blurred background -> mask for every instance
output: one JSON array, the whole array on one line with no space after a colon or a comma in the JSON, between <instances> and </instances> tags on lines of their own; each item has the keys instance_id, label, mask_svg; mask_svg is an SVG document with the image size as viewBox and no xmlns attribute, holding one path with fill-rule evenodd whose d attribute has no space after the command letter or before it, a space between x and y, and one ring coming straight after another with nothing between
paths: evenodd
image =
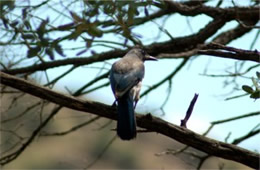
<instances>
[{"instance_id":1,"label":"blurred background","mask_svg":"<svg viewBox=\"0 0 260 170\"><path fill-rule=\"evenodd\" d=\"M186 15L178 11L165 12L170 5L163 1L89 1L81 0L73 1L69 0L63 1L55 0L35 1L26 0L16 1L0 1L1 12L0 31L0 47L1 69L22 78L44 86L59 92L78 97L84 100L97 101L111 106L115 100L108 82L108 72L115 61L122 56L133 46L141 43L147 48L147 52L160 59L156 62L145 62L146 71L141 93L143 95L136 108L137 114L145 114L150 113L178 126L184 117L193 95L198 92L199 97L187 126L191 130L217 140L234 144L252 151L259 152L259 124L259 95L255 97L251 95L259 92L259 63L251 61L243 61L204 55L192 54L187 57L181 55L185 52L192 51L194 47L175 49L164 51L160 49L150 49L152 43L164 43L195 35L215 19L204 13L196 15ZM5 165L3 169L160 169L251 169L241 164L210 156L157 133L139 133L135 140L127 142L122 141L115 136L116 122L93 114L75 111L26 94L1 84L1 157L11 154L21 148L48 117L52 116L49 122L37 132L36 136L30 144L17 158ZM191 8L205 5L214 8L222 8L259 7L259 1L250 0L240 1L207 0L209 1L175 1L176 5L180 4L184 10L186 6ZM229 40L226 45L247 50L259 50L259 24L257 21L256 28L252 27L240 36ZM235 29L239 30L241 23L235 18L228 21L200 44L210 43ZM79 62L45 69L11 72L17 68L22 68L69 59L74 59ZM98 54L109 52L113 50L119 51L119 56L110 56L100 60ZM224 121L218 124L216 121L239 117L233 121ZM89 64L84 58L97 59ZM248 137L236 143L236 140L248 135ZM167 53L178 57L168 57ZM159 86L153 89L155 85Z\"/></svg>"}]
</instances>

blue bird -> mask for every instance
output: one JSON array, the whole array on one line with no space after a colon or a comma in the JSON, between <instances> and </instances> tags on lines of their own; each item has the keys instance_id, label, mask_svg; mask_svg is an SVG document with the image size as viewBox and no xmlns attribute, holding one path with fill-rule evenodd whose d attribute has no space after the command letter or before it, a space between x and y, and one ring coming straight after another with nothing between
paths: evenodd
<instances>
[{"instance_id":1,"label":"blue bird","mask_svg":"<svg viewBox=\"0 0 260 170\"><path fill-rule=\"evenodd\" d=\"M144 62L146 60L157 60L157 59L149 55L142 49L138 47L134 47L133 49L128 52L125 56L118 61L113 64L111 69L109 78L110 78L111 87L117 103L117 112L118 116L117 129L117 135L123 140L130 140L136 137L136 123L134 110L140 97L139 93L141 89L141 83L145 73Z\"/></svg>"}]
</instances>

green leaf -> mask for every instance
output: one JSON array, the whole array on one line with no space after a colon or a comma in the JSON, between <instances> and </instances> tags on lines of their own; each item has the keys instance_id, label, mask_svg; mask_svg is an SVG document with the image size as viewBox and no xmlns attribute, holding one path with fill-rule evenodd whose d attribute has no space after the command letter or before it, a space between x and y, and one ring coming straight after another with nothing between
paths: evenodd
<instances>
[{"instance_id":1,"label":"green leaf","mask_svg":"<svg viewBox=\"0 0 260 170\"><path fill-rule=\"evenodd\" d=\"M257 71L256 74L257 77L260 81L260 72Z\"/></svg>"},{"instance_id":2,"label":"green leaf","mask_svg":"<svg viewBox=\"0 0 260 170\"><path fill-rule=\"evenodd\" d=\"M56 52L60 55L64 57L66 56L64 55L62 47L58 44L57 43L54 47Z\"/></svg>"},{"instance_id":3,"label":"green leaf","mask_svg":"<svg viewBox=\"0 0 260 170\"><path fill-rule=\"evenodd\" d=\"M127 14L128 14L127 23L129 25L133 24L135 13L136 10L134 4L130 3L129 6L129 8Z\"/></svg>"},{"instance_id":4,"label":"green leaf","mask_svg":"<svg viewBox=\"0 0 260 170\"><path fill-rule=\"evenodd\" d=\"M144 7L144 12L146 17L150 16L149 15L149 13L145 5Z\"/></svg>"},{"instance_id":5,"label":"green leaf","mask_svg":"<svg viewBox=\"0 0 260 170\"><path fill-rule=\"evenodd\" d=\"M27 29L31 29L31 26L29 21L28 20L24 20L23 24L24 24Z\"/></svg>"},{"instance_id":6,"label":"green leaf","mask_svg":"<svg viewBox=\"0 0 260 170\"><path fill-rule=\"evenodd\" d=\"M7 0L5 1L1 0L0 3L0 10L1 12L6 10L4 10L5 7L3 6L7 6L8 9L9 7L9 10L13 10L15 7L15 0Z\"/></svg>"},{"instance_id":7,"label":"green leaf","mask_svg":"<svg viewBox=\"0 0 260 170\"><path fill-rule=\"evenodd\" d=\"M254 91L253 88L249 87L251 86L243 85L242 88L244 91L251 94L255 92Z\"/></svg>"},{"instance_id":8,"label":"green leaf","mask_svg":"<svg viewBox=\"0 0 260 170\"><path fill-rule=\"evenodd\" d=\"M10 26L14 28L20 23L18 21L14 21L10 23Z\"/></svg>"},{"instance_id":9,"label":"green leaf","mask_svg":"<svg viewBox=\"0 0 260 170\"><path fill-rule=\"evenodd\" d=\"M53 49L49 48L48 47L45 51L48 56L49 54L49 56L51 60L55 60L54 59Z\"/></svg>"},{"instance_id":10,"label":"green leaf","mask_svg":"<svg viewBox=\"0 0 260 170\"><path fill-rule=\"evenodd\" d=\"M76 54L77 56L81 55L86 52L87 52L88 49L85 49L81 51Z\"/></svg>"},{"instance_id":11,"label":"green leaf","mask_svg":"<svg viewBox=\"0 0 260 170\"><path fill-rule=\"evenodd\" d=\"M108 1L107 0L103 7L103 10L105 14L110 14L108 15L113 14L115 13L116 7L112 2Z\"/></svg>"},{"instance_id":12,"label":"green leaf","mask_svg":"<svg viewBox=\"0 0 260 170\"><path fill-rule=\"evenodd\" d=\"M46 20L42 20L41 24L39 25L36 31L39 36L40 39L42 39L46 29L46 25L47 25L49 21L48 17Z\"/></svg>"},{"instance_id":13,"label":"green leaf","mask_svg":"<svg viewBox=\"0 0 260 170\"><path fill-rule=\"evenodd\" d=\"M31 48L28 50L27 55L28 58L32 58L32 57L36 56L41 49L41 47L37 46L38 47Z\"/></svg>"},{"instance_id":14,"label":"green leaf","mask_svg":"<svg viewBox=\"0 0 260 170\"><path fill-rule=\"evenodd\" d=\"M250 98L257 99L259 99L260 97L260 91L256 91L250 95Z\"/></svg>"},{"instance_id":15,"label":"green leaf","mask_svg":"<svg viewBox=\"0 0 260 170\"><path fill-rule=\"evenodd\" d=\"M89 28L88 33L93 36L96 37L102 37L103 33L101 30L94 26L93 26Z\"/></svg>"},{"instance_id":16,"label":"green leaf","mask_svg":"<svg viewBox=\"0 0 260 170\"><path fill-rule=\"evenodd\" d=\"M23 8L22 11L22 18L24 21L26 17L27 18L28 13L27 9L29 8Z\"/></svg>"},{"instance_id":17,"label":"green leaf","mask_svg":"<svg viewBox=\"0 0 260 170\"><path fill-rule=\"evenodd\" d=\"M8 25L9 21L9 20L4 17L4 16L0 19L2 19L3 24L6 29L9 29ZM1 8L0 10L1 12Z\"/></svg>"},{"instance_id":18,"label":"green leaf","mask_svg":"<svg viewBox=\"0 0 260 170\"><path fill-rule=\"evenodd\" d=\"M70 12L70 13L75 23L83 22L83 19L80 17L75 13L71 11Z\"/></svg>"},{"instance_id":19,"label":"green leaf","mask_svg":"<svg viewBox=\"0 0 260 170\"><path fill-rule=\"evenodd\" d=\"M25 39L35 39L33 34L22 34L22 38Z\"/></svg>"}]
</instances>

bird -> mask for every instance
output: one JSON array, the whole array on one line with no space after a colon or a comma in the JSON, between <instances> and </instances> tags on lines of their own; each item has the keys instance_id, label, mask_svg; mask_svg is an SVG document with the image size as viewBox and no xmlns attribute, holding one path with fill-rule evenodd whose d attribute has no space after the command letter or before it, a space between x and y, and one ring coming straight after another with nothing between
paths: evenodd
<instances>
[{"instance_id":1,"label":"bird","mask_svg":"<svg viewBox=\"0 0 260 170\"><path fill-rule=\"evenodd\" d=\"M142 82L145 72L144 62L147 60L157 60L156 58L151 56L143 49L139 46L135 46L125 55L119 60L114 63L111 68L109 77L112 91L114 95L115 99L115 103L117 103L117 135L123 140L133 140L136 136L136 125L135 114L134 110L140 97L139 93L140 93Z\"/></svg>"}]
</instances>

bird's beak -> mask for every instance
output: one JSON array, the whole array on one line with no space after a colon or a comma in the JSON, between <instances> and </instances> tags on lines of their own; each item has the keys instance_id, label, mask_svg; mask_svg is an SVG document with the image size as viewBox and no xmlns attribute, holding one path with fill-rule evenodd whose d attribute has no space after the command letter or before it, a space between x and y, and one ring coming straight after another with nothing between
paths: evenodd
<instances>
[{"instance_id":1,"label":"bird's beak","mask_svg":"<svg viewBox=\"0 0 260 170\"><path fill-rule=\"evenodd\" d=\"M145 60L152 60L157 61L158 59L152 56L148 55L146 55L145 58Z\"/></svg>"}]
</instances>

